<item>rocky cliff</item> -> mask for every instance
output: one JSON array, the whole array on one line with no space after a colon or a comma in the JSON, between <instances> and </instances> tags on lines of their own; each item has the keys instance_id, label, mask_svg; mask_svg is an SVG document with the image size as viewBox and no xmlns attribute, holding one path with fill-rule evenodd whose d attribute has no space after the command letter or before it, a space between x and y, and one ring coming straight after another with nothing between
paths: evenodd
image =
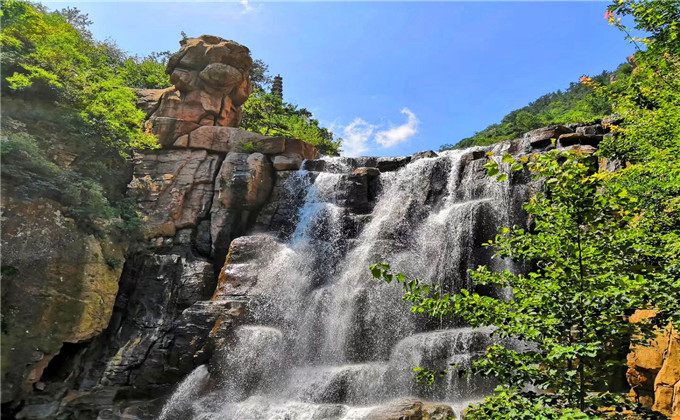
<instances>
[{"instance_id":1,"label":"rocky cliff","mask_svg":"<svg viewBox=\"0 0 680 420\"><path fill-rule=\"evenodd\" d=\"M74 220L63 216L61 204L49 199L39 198L24 200L12 196L11 192L3 191L2 263L3 267L2 304L3 322L2 341L3 403L9 402L43 386L39 381L48 365L59 354L62 347L90 340L107 328L116 297L125 249L122 244L84 232L78 228Z\"/></svg>"},{"instance_id":2,"label":"rocky cliff","mask_svg":"<svg viewBox=\"0 0 680 420\"><path fill-rule=\"evenodd\" d=\"M144 219L144 243L127 253L125 244L84 232L75 221L64 216L60 204L47 198L36 198L3 181L3 291L3 367L3 411L24 418L94 418L101 409L110 410L115 398L134 399L164 394L194 367L209 357L208 339L217 319L226 330L232 317L241 313L243 302L238 299L211 302L217 276L232 239L253 229L274 230L291 215L271 197L286 197L281 192L285 179L307 159L318 157L315 148L299 140L269 137L239 130L241 107L252 90L248 73L252 63L247 47L211 35L182 41L182 48L170 58L167 70L174 85L168 89L139 91L139 107L148 113L148 129L159 138L162 149L136 154L128 195L134 198Z\"/></svg>"},{"instance_id":3,"label":"rocky cliff","mask_svg":"<svg viewBox=\"0 0 680 420\"><path fill-rule=\"evenodd\" d=\"M331 255L307 256L309 267L322 266L315 258L341 258L371 220L374 205L391 178L382 178L421 160L430 173L418 186L424 202L412 204L409 224L421 219L446 196L447 183L452 173L465 185L460 193L475 196L486 192L484 150L463 153L456 171L432 152L401 158L370 158L315 160L315 149L297 140L259 136L230 127L202 126L187 134L190 139L209 135L211 142L200 142L200 147L174 145L135 156L134 176L128 187L145 219L145 246L128 253L108 327L96 337L84 337L56 352L53 364L45 363L45 373L33 376L38 387L26 396L18 418L90 418L105 416L113 418L154 418L168 393L190 372L232 346L238 346L238 326L251 321L248 307L268 295L263 280L272 274L264 271L300 228L299 221L312 184L326 183L329 175L338 182L332 186L332 203L340 209L338 224L317 225L321 241L331 241ZM480 246L494 233L495 217L484 205L474 219L471 243L476 252L465 252L465 260L452 259L453 276L462 276L467 267L484 262L488 255ZM572 132L579 127L553 127L532 132L523 141L498 145L498 151L522 154L553 147L549 140L557 130ZM510 197L509 213L521 218L522 194ZM516 173L512 182L521 190L528 180ZM435 405L431 409L449 413L448 409ZM401 403L374 413L390 412ZM406 232L394 231L393 241ZM571 143L560 147L588 147ZM297 171L304 159L303 171Z\"/></svg>"},{"instance_id":4,"label":"rocky cliff","mask_svg":"<svg viewBox=\"0 0 680 420\"><path fill-rule=\"evenodd\" d=\"M167 65L173 88L139 91L139 107L148 113L147 128L159 138L161 149L136 154L128 190L144 220L143 243L129 249L108 239L81 232L49 199L26 199L3 189L3 400L5 412L23 419L189 418L191 400L201 397L210 413L218 413L227 397L250 397L268 378L284 372L278 356L295 344L297 360L334 364L290 373L301 384L285 388L310 405L298 409L326 418L354 413L369 418L443 418L461 408L403 399L387 406L362 410L350 407L398 397L372 386L382 380L399 390L435 399L472 397L465 392L489 393L493 383L453 382L445 394L435 394L402 380L400 369L417 359L435 362L450 358L467 363L491 343L487 333L451 325L451 329L433 334L434 326L409 318L400 324L402 309L384 310L371 305L374 292L359 281L371 258L390 255L418 271L451 288L467 286L466 268L489 262L489 252L482 247L500 224L527 223L520 205L536 186L524 172L512 173L505 188L489 180L483 167L487 150L520 156L559 147L594 151L610 122L548 127L532 131L516 141L439 156L432 151L401 158L320 158L314 147L296 139L264 136L238 129L242 105L252 90L248 74L252 64L247 47L214 36L186 40ZM635 349L630 358L629 378L638 399L667 414L678 409L677 331L659 337L656 349ZM248 416L267 415L270 406L258 399L246 406ZM334 299L330 273L345 280ZM428 333L425 345L411 338ZM335 350L342 348L344 360L336 360ZM171 391L179 389L163 410ZM325 340L328 348L316 349Z\"/></svg>"}]
</instances>

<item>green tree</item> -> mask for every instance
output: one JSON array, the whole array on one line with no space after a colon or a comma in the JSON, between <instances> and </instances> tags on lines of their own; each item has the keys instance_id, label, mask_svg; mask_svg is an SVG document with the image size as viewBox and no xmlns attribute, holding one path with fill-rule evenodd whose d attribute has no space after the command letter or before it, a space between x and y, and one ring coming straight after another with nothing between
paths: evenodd
<instances>
[{"instance_id":1,"label":"green tree","mask_svg":"<svg viewBox=\"0 0 680 420\"><path fill-rule=\"evenodd\" d=\"M514 124L517 129L523 132L529 131L540 127L544 124L540 117L537 116L526 111L522 111L516 114Z\"/></svg>"},{"instance_id":2,"label":"green tree","mask_svg":"<svg viewBox=\"0 0 680 420\"><path fill-rule=\"evenodd\" d=\"M3 1L1 14L2 32L0 40L3 50L3 73L2 82L3 93L52 94L62 105L80 109L83 120L111 147L115 148L125 155L130 148L143 148L156 147L156 141L154 137L144 132L142 124L146 115L135 106L136 95L127 85L121 66L121 52L109 43L100 43L93 40L86 27L89 21L86 16L80 16L75 8L60 12L48 12L42 7L19 1Z\"/></svg>"},{"instance_id":3,"label":"green tree","mask_svg":"<svg viewBox=\"0 0 680 420\"><path fill-rule=\"evenodd\" d=\"M272 83L273 79L268 72L268 65L259 59L253 60L253 65L250 71L250 78L253 85L255 91L259 90L262 91L269 91Z\"/></svg>"},{"instance_id":4,"label":"green tree","mask_svg":"<svg viewBox=\"0 0 680 420\"><path fill-rule=\"evenodd\" d=\"M637 199L619 184L609 182L609 176L595 171L597 161L590 154L577 151L551 153L524 158L527 169L544 182L544 191L533 196L523 207L535 223L531 230L521 227L505 228L487 245L496 248L498 257L531 262L534 269L526 273L494 272L483 266L470 272L475 284L513 290L514 299L508 301L466 290L453 297L433 286L390 273L388 265L372 266L373 274L388 281L394 278L403 282L406 293L404 299L413 302L415 311L437 317L452 316L460 317L473 327L493 325L497 328L495 334L502 338L513 338L533 343L534 348L516 350L498 343L489 348L486 357L474 363L477 372L499 378L504 393L519 394L527 385L551 392L545 395L521 396L549 409L572 409L596 416L600 407L626 404L622 397L611 393L612 380L624 365L628 344L637 327L626 320L632 311L647 304L639 299L647 279L634 273L641 261L634 251L640 232L629 227L635 220ZM492 159L487 166L489 173L503 181L508 175L499 171L499 163ZM501 159L514 170L523 170L524 165L508 154Z\"/></svg>"},{"instance_id":5,"label":"green tree","mask_svg":"<svg viewBox=\"0 0 680 420\"><path fill-rule=\"evenodd\" d=\"M168 76L165 71L170 53L167 51L159 53L153 53L143 58L137 57L129 57L122 62L120 72L126 86L143 89L163 89L171 86Z\"/></svg>"},{"instance_id":6,"label":"green tree","mask_svg":"<svg viewBox=\"0 0 680 420\"><path fill-rule=\"evenodd\" d=\"M335 139L331 131L319 125L319 123L307 109L298 107L282 100L273 94L256 89L243 106L243 117L241 127L247 130L273 136L282 136L298 138L316 146L320 153L330 155L337 155L341 144L341 139Z\"/></svg>"},{"instance_id":7,"label":"green tree","mask_svg":"<svg viewBox=\"0 0 680 420\"><path fill-rule=\"evenodd\" d=\"M126 56L113 42L95 40L89 30L90 19L74 7L52 12L40 4L16 1L3 1L1 10L2 30L0 34L2 69L1 85L3 97L3 135L1 153L3 182L19 195L45 197L61 203L65 214L78 220L78 228L100 235L121 235L121 239L134 235L140 221L133 206L123 196L126 176L125 161L132 149L156 147L156 139L143 131L144 113L137 109L134 88L169 87L168 77L164 72L165 53L152 54L144 59Z\"/></svg>"},{"instance_id":8,"label":"green tree","mask_svg":"<svg viewBox=\"0 0 680 420\"><path fill-rule=\"evenodd\" d=\"M610 23L625 33L627 38L639 46L633 60L634 67L625 83L603 86L595 83L594 87L613 98L615 104L612 110L622 117L622 123L612 127L615 136L607 138L600 144L600 155L605 158L626 163L622 168L610 174L611 182L620 184L639 200L639 215L635 227L642 232L636 250L644 259L645 275L650 277L645 300L658 311L652 324L663 326L670 320L677 327L680 323L680 311L677 297L680 290L680 94L680 1L620 0L610 6L608 16ZM631 31L621 24L621 15L632 15L637 30L647 32L648 36L641 39L630 36Z\"/></svg>"}]
</instances>

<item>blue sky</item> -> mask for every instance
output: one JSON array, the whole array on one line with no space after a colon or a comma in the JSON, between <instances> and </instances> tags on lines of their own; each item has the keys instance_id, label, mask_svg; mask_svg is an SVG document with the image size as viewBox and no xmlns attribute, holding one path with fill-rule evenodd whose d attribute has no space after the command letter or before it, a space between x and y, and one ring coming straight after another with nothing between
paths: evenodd
<instances>
[{"instance_id":1,"label":"blue sky","mask_svg":"<svg viewBox=\"0 0 680 420\"><path fill-rule=\"evenodd\" d=\"M253 55L269 65L271 73L283 75L284 99L310 109L320 121L346 140L345 152L354 155L397 156L430 149L437 150L443 143L454 143L498 121L506 114L551 91L565 88L583 74L595 75L605 69L612 70L634 51L620 33L603 19L608 2L481 2L243 2L230 3L186 2L163 3L157 2L45 2L49 8L78 7L94 21L91 29L97 39L111 38L124 50L133 54L145 55L153 51L178 50L181 30L192 36L210 34L232 39L249 47Z\"/></svg>"}]
</instances>

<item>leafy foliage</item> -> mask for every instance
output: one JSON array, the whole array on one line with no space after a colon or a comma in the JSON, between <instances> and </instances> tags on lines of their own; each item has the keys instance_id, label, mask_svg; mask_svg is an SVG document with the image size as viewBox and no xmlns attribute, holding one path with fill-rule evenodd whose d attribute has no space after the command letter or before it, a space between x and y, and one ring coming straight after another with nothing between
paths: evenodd
<instances>
[{"instance_id":1,"label":"leafy foliage","mask_svg":"<svg viewBox=\"0 0 680 420\"><path fill-rule=\"evenodd\" d=\"M142 124L146 115L135 106L136 96L131 87L167 86L167 78L160 70L161 63L149 58L142 60L126 57L114 44L95 41L87 29L89 22L86 15L80 15L77 9L66 9L61 12L49 12L41 6L23 2L10 0L2 2L2 33L0 40L3 49L2 62L3 70L2 87L3 93L15 93L36 94L53 98L63 105L79 109L82 118L94 130L107 146L118 150L125 156L131 148L156 148L156 141L154 137L144 132Z\"/></svg>"},{"instance_id":2,"label":"leafy foliage","mask_svg":"<svg viewBox=\"0 0 680 420\"><path fill-rule=\"evenodd\" d=\"M304 108L299 108L295 105L285 102L275 95L262 90L256 89L243 106L243 113L242 128L267 135L292 137L300 139L316 146L320 153L330 155L337 155L341 144L341 139L335 139L333 133L326 128L320 126L318 120L314 118L311 112Z\"/></svg>"},{"instance_id":3,"label":"leafy foliage","mask_svg":"<svg viewBox=\"0 0 680 420\"><path fill-rule=\"evenodd\" d=\"M509 420L532 420L536 419L549 420L595 419L600 417L591 416L574 409L556 407L555 400L549 395L541 395L531 392L511 392L502 389L498 393L498 395L488 398L485 403L470 408L466 413L466 418L471 418L477 420L498 420L501 413L503 418Z\"/></svg>"},{"instance_id":4,"label":"leafy foliage","mask_svg":"<svg viewBox=\"0 0 680 420\"><path fill-rule=\"evenodd\" d=\"M532 262L535 269L525 274L491 271L484 266L470 272L476 284L512 290L514 299L508 301L465 290L452 296L417 280L407 280L397 273L396 280L403 281L406 292L404 299L413 302L416 312L425 312L431 316L458 316L474 327L492 325L498 327L494 334L503 338L514 338L533 344L525 348L513 349L497 344L489 348L486 357L475 362L475 371L497 377L508 392L518 392L528 385L560 395L559 406L586 411L589 406L599 409L603 396L595 393L610 389L612 380L623 365L629 342L637 327L626 321L634 309L646 305L638 297L646 282L644 277L634 273L641 262L634 250L640 232L626 228L634 221L636 200L621 186L607 182L607 177L593 171L593 156L577 151L562 153L554 151L543 155L535 155L527 159L526 167L545 183L545 191L534 195L524 208L535 223L531 230L516 226L511 229L505 228L487 245L495 247L499 257ZM499 160L522 171L523 165L508 155ZM390 281L389 267L378 265L378 276ZM487 166L489 173L501 177L496 160L492 160ZM611 404L613 397L605 400L606 405Z\"/></svg>"},{"instance_id":5,"label":"leafy foliage","mask_svg":"<svg viewBox=\"0 0 680 420\"><path fill-rule=\"evenodd\" d=\"M2 31L0 37L2 48L3 137L1 154L3 183L13 186L13 193L28 198L42 196L61 203L67 216L76 219L83 230L100 235L113 234L127 236L135 233L140 223L134 208L124 197L126 159L132 149L157 147L155 138L142 130L145 114L137 109L134 88L157 88L169 86L168 76L164 72L166 53L152 54L145 58L128 57L113 43L95 41L87 28L91 21L75 7L51 12L41 5L16 1L2 1Z\"/></svg>"},{"instance_id":6,"label":"leafy foliage","mask_svg":"<svg viewBox=\"0 0 680 420\"><path fill-rule=\"evenodd\" d=\"M604 158L626 162L625 166L610 174L610 182L620 184L639 200L639 212L635 228L641 231L636 250L643 257L649 282L646 299L658 312L654 324L663 325L670 320L676 326L680 325L680 304L676 298L680 292L680 98L676 92L680 92L680 1L620 0L609 7L608 16L610 23L625 33L627 38L643 47L635 54L635 68L624 86L593 86L615 99L614 111L623 117L623 123L612 128L617 136L604 139L600 146L600 155ZM631 37L629 29L622 25L616 14L629 14L634 18L636 29L648 32L649 36L643 39Z\"/></svg>"},{"instance_id":7,"label":"leafy foliage","mask_svg":"<svg viewBox=\"0 0 680 420\"><path fill-rule=\"evenodd\" d=\"M250 78L253 85L255 91L265 91L270 90L273 79L268 72L269 66L260 59L253 60L253 65L250 71Z\"/></svg>"},{"instance_id":8,"label":"leafy foliage","mask_svg":"<svg viewBox=\"0 0 680 420\"><path fill-rule=\"evenodd\" d=\"M165 72L170 53L167 51L159 53L153 53L148 56L143 58L137 57L131 57L124 60L121 66L121 75L126 86L143 89L163 89L171 86L168 75Z\"/></svg>"},{"instance_id":9,"label":"leafy foliage","mask_svg":"<svg viewBox=\"0 0 680 420\"><path fill-rule=\"evenodd\" d=\"M31 200L35 197L47 198L62 204L65 215L76 220L83 231L99 235L114 235L122 239L134 237L138 232L141 222L133 203L123 195L126 180L125 171L125 162L116 151L103 151L93 143L84 123L77 112L34 101L26 102L11 98L3 100L3 132L0 149L0 168L4 188L8 188L13 196Z\"/></svg>"}]
</instances>

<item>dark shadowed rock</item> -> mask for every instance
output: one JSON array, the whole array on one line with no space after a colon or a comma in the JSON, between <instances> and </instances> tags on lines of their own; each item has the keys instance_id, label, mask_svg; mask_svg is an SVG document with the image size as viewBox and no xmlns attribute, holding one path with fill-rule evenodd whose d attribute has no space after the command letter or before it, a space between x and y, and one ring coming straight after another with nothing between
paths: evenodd
<instances>
[{"instance_id":1,"label":"dark shadowed rock","mask_svg":"<svg viewBox=\"0 0 680 420\"><path fill-rule=\"evenodd\" d=\"M551 145L552 139L558 139L560 135L573 132L573 130L563 125L553 125L547 127L541 128L528 132L524 136L533 148L540 148Z\"/></svg>"},{"instance_id":2,"label":"dark shadowed rock","mask_svg":"<svg viewBox=\"0 0 680 420\"><path fill-rule=\"evenodd\" d=\"M614 114L616 115L609 116L602 119L601 124L605 129L608 129L612 127L610 126L616 125L616 126L620 125L624 121L620 114Z\"/></svg>"},{"instance_id":3,"label":"dark shadowed rock","mask_svg":"<svg viewBox=\"0 0 680 420\"><path fill-rule=\"evenodd\" d=\"M415 161L419 159L426 158L434 158L438 156L436 152L432 151L422 151L424 152L419 152L412 155L411 161Z\"/></svg>"},{"instance_id":4,"label":"dark shadowed rock","mask_svg":"<svg viewBox=\"0 0 680 420\"><path fill-rule=\"evenodd\" d=\"M405 157L384 157L378 158L376 164L378 169L382 172L388 172L397 170L407 165L411 160L411 156L407 156Z\"/></svg>"},{"instance_id":5,"label":"dark shadowed rock","mask_svg":"<svg viewBox=\"0 0 680 420\"><path fill-rule=\"evenodd\" d=\"M300 155L294 154L285 154L283 155L277 155L273 157L273 164L274 168L278 171L299 170L302 164L302 159Z\"/></svg>"},{"instance_id":6,"label":"dark shadowed rock","mask_svg":"<svg viewBox=\"0 0 680 420\"><path fill-rule=\"evenodd\" d=\"M303 161L301 168L305 170L310 171L321 172L325 170L326 166L326 161L322 159L318 159L316 160L307 160Z\"/></svg>"},{"instance_id":7,"label":"dark shadowed rock","mask_svg":"<svg viewBox=\"0 0 680 420\"><path fill-rule=\"evenodd\" d=\"M588 134L570 133L560 135L557 143L559 147L565 147L575 145L584 145L597 147L603 138L602 134Z\"/></svg>"}]
</instances>

